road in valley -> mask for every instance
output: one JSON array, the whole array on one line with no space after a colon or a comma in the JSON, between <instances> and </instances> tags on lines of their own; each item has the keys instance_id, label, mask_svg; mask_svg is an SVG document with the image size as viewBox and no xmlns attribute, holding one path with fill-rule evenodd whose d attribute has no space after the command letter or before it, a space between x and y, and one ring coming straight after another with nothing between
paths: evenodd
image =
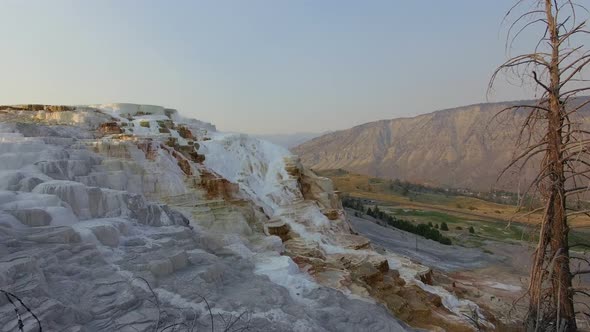
<instances>
[{"instance_id":1,"label":"road in valley","mask_svg":"<svg viewBox=\"0 0 590 332\"><path fill-rule=\"evenodd\" d=\"M355 231L366 237L375 245L383 248L389 251L406 256L424 265L447 272L461 270L482 268L488 265L501 262L501 258L486 253L482 250L477 248L467 248L455 245L444 245L411 233L390 227L380 226L373 217L366 216L363 218L355 217L351 211L348 212L349 219Z\"/></svg>"}]
</instances>

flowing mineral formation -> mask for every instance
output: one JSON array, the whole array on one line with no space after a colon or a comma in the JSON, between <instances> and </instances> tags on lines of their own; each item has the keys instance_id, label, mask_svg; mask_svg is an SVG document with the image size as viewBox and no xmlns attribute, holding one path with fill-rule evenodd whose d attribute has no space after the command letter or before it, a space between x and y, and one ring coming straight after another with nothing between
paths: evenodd
<instances>
[{"instance_id":1,"label":"flowing mineral formation","mask_svg":"<svg viewBox=\"0 0 590 332\"><path fill-rule=\"evenodd\" d=\"M124 104L83 106L16 105L0 107L0 288L19 297L39 319L45 331L162 331L166 329L234 331L249 330L268 331L405 331L411 326L430 329L475 330L465 316L480 309L470 301L460 300L443 288L433 285L430 270L401 256L376 253L367 239L355 234L329 181L302 167L297 157L280 147L245 135L218 133L213 125L181 116L176 110L155 106ZM12 303L0 296L0 330L13 332L19 325ZM31 314L19 306L26 331L36 331L37 324ZM482 326L492 327L479 312Z\"/></svg>"}]
</instances>

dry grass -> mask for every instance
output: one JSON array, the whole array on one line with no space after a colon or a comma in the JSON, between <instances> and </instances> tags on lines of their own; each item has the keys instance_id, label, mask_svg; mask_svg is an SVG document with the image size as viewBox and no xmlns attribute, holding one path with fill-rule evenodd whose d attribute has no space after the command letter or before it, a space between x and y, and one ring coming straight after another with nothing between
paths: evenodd
<instances>
[{"instance_id":1,"label":"dry grass","mask_svg":"<svg viewBox=\"0 0 590 332\"><path fill-rule=\"evenodd\" d=\"M336 190L347 193L352 196L391 203L402 208L438 211L463 218L475 218L486 221L513 221L528 224L538 224L543 214L537 213L526 216L522 213L516 214L516 206L495 203L472 197L460 196L446 196L439 194L417 194L406 197L388 190L380 183L385 181L364 175L333 171L318 172L323 176L329 177L334 183ZM575 218L571 218L569 222L571 227L583 228L590 227L590 217L584 216L579 216Z\"/></svg>"}]
</instances>

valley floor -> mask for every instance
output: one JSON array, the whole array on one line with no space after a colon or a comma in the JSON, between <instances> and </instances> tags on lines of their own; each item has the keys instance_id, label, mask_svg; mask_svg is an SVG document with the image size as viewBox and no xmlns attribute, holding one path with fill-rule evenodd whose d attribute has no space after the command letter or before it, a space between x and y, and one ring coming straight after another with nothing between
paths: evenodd
<instances>
[{"instance_id":1,"label":"valley floor","mask_svg":"<svg viewBox=\"0 0 590 332\"><path fill-rule=\"evenodd\" d=\"M354 216L353 210L348 210L349 218L355 230L370 240L377 250L403 255L434 270L434 283L442 286L459 297L468 299L476 303L507 325L511 325L518 321L525 312L527 300L523 296L527 286L531 255L534 249L531 244L523 241L506 241L486 240L478 247L469 248L458 245L447 246L404 231L380 224L378 220L366 215L360 217ZM575 280L576 286L590 287L590 277ZM590 321L580 321L581 330L590 329ZM575 253L583 255L590 259L590 253Z\"/></svg>"},{"instance_id":2,"label":"valley floor","mask_svg":"<svg viewBox=\"0 0 590 332\"><path fill-rule=\"evenodd\" d=\"M467 248L454 245L452 246L444 245L434 241L391 227L379 225L375 219L369 216L365 216L362 218L353 216L349 212L349 219L357 232L370 239L373 244L395 253L401 254L427 266L435 267L446 272L450 272L459 270L474 269L490 265L499 261L498 257L488 254L477 248Z\"/></svg>"}]
</instances>

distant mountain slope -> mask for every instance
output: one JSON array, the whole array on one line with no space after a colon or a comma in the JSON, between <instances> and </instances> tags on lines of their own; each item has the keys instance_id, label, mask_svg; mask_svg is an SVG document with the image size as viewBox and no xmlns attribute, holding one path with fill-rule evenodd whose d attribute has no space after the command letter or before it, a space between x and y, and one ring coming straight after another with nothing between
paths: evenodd
<instances>
[{"instance_id":1,"label":"distant mountain slope","mask_svg":"<svg viewBox=\"0 0 590 332\"><path fill-rule=\"evenodd\" d=\"M270 142L284 147L290 149L319 136L326 134L326 132L321 133L303 132L298 133L280 134L272 134L254 135L255 137L266 140Z\"/></svg>"},{"instance_id":2,"label":"distant mountain slope","mask_svg":"<svg viewBox=\"0 0 590 332\"><path fill-rule=\"evenodd\" d=\"M501 116L495 117L498 112L511 105L533 103L529 101L479 104L444 110L409 118L376 121L318 137L293 149L305 165L317 169L334 169L339 168L373 176L401 179L440 186L465 187L481 190L489 190L492 185L502 188L516 190L519 184L514 175L505 177L496 185L497 177L501 169L506 166L513 155L519 127L527 114L524 110L505 112ZM521 187L532 174L532 169L527 169L520 177ZM586 124L589 113L587 107L578 116L579 120ZM576 104L588 98L584 97L576 100Z\"/></svg>"}]
</instances>

